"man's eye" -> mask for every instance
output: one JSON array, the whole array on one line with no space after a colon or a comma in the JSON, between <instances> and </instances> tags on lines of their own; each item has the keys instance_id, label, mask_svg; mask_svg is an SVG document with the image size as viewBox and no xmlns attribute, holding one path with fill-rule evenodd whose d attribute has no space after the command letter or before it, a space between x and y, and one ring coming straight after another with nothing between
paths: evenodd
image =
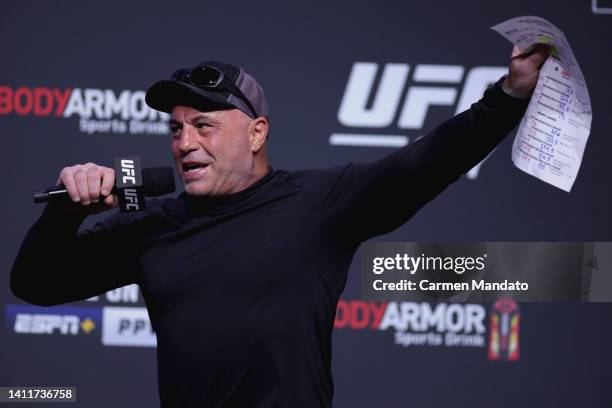
<instances>
[{"instance_id":1,"label":"man's eye","mask_svg":"<svg viewBox=\"0 0 612 408\"><path fill-rule=\"evenodd\" d=\"M181 128L178 126L170 126L171 133L174 134L178 132Z\"/></svg>"},{"instance_id":2,"label":"man's eye","mask_svg":"<svg viewBox=\"0 0 612 408\"><path fill-rule=\"evenodd\" d=\"M196 128L200 129L204 128L209 127L209 125L205 123L197 123L196 126Z\"/></svg>"}]
</instances>

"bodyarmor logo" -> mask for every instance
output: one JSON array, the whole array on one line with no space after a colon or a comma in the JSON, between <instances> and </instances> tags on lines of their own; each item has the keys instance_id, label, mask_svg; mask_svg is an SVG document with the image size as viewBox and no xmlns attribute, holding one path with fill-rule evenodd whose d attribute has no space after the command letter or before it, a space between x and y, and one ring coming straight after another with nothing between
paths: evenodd
<instances>
[{"instance_id":1,"label":"bodyarmor logo","mask_svg":"<svg viewBox=\"0 0 612 408\"><path fill-rule=\"evenodd\" d=\"M440 65L418 64L414 69L410 82L405 91L411 69L409 64L387 63L379 74L380 64L369 62L355 62L352 68L338 113L338 122L346 128L359 129L359 132L333 133L328 140L331 145L400 147L409 143L409 136L404 134L390 134L386 131L392 126L399 130L418 131L424 127L429 109L433 106L445 106L454 107L455 115L469 108L471 104L479 100L487 87L507 73L507 67L474 67L465 74L465 68L460 65ZM480 164L468 173L468 178L476 178ZM464 75L465 80L461 88Z\"/></svg>"},{"instance_id":2,"label":"bodyarmor logo","mask_svg":"<svg viewBox=\"0 0 612 408\"><path fill-rule=\"evenodd\" d=\"M47 87L23 87L14 88L10 86L0 85L0 116L14 114L21 116L58 117L69 118L79 117L79 130L84 133L91 134L98 133L167 134L169 130L167 122L169 115L165 113L156 111L147 106L145 102L145 92L141 90L134 91L128 90L123 90L118 93L110 89L80 88L73 88L63 89Z\"/></svg>"},{"instance_id":3,"label":"bodyarmor logo","mask_svg":"<svg viewBox=\"0 0 612 408\"><path fill-rule=\"evenodd\" d=\"M384 303L366 302L355 300L339 300L334 325L335 329L372 330L395 330L394 343L402 347L417 346L436 346L484 348L486 330L484 325L486 312L482 305L476 304L440 303L436 304L409 302L392 302Z\"/></svg>"}]
</instances>

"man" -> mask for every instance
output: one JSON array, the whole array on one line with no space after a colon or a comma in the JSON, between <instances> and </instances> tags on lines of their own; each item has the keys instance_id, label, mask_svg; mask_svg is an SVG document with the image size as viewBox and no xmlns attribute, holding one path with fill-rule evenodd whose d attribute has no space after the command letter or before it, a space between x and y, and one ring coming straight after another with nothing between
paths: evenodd
<instances>
[{"instance_id":1,"label":"man","mask_svg":"<svg viewBox=\"0 0 612 408\"><path fill-rule=\"evenodd\" d=\"M87 298L133 282L140 285L157 338L158 380L162 407L331 407L333 387L330 369L332 329L337 301L343 289L352 256L363 240L391 231L407 221L416 211L488 154L516 125L524 112L548 50L541 46L527 54L514 49L508 74L485 92L484 98L417 141L374 163L346 165L324 170L283 171L270 168L265 148L269 129L267 100L256 79L232 65L211 61L175 73L171 79L155 83L147 92L147 103L153 108L171 113L172 152L186 191L176 199L150 200L147 211L136 215L115 213L88 231L76 233L85 216L116 206L116 198L109 195L114 181L114 170L91 163L64 168L57 183L65 185L73 202L65 205L50 204L27 234L11 273L11 288L18 297L35 304L53 305Z\"/></svg>"}]
</instances>

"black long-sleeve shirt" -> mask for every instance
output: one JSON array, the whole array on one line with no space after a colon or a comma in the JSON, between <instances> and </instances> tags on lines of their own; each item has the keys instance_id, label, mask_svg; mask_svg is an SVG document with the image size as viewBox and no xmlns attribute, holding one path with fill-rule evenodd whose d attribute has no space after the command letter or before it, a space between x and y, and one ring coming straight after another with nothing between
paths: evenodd
<instances>
[{"instance_id":1,"label":"black long-sleeve shirt","mask_svg":"<svg viewBox=\"0 0 612 408\"><path fill-rule=\"evenodd\" d=\"M84 299L133 282L140 285L158 341L157 353L159 390L162 407L330 407L334 388L330 371L331 335L337 300L343 290L352 256L362 241L388 232L405 223L415 212L482 159L516 126L528 103L504 94L498 81L472 108L450 119L425 136L377 161L365 164L349 164L325 170L284 171L270 169L267 175L243 191L220 198L191 197L183 193L177 199L151 200L145 213L120 214L116 212L90 229L77 234L82 219L49 205L27 234L11 273L11 288L18 297L35 304L51 305Z\"/></svg>"}]
</instances>

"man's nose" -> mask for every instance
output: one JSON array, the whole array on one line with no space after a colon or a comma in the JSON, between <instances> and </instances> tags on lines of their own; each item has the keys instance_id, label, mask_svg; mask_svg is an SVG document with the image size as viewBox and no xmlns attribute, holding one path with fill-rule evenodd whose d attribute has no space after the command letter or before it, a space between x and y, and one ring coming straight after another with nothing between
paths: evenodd
<instances>
[{"instance_id":1,"label":"man's nose","mask_svg":"<svg viewBox=\"0 0 612 408\"><path fill-rule=\"evenodd\" d=\"M178 147L182 152L187 153L194 150L197 150L199 147L197 130L192 126L187 125L182 128L180 136L179 143Z\"/></svg>"}]
</instances>

